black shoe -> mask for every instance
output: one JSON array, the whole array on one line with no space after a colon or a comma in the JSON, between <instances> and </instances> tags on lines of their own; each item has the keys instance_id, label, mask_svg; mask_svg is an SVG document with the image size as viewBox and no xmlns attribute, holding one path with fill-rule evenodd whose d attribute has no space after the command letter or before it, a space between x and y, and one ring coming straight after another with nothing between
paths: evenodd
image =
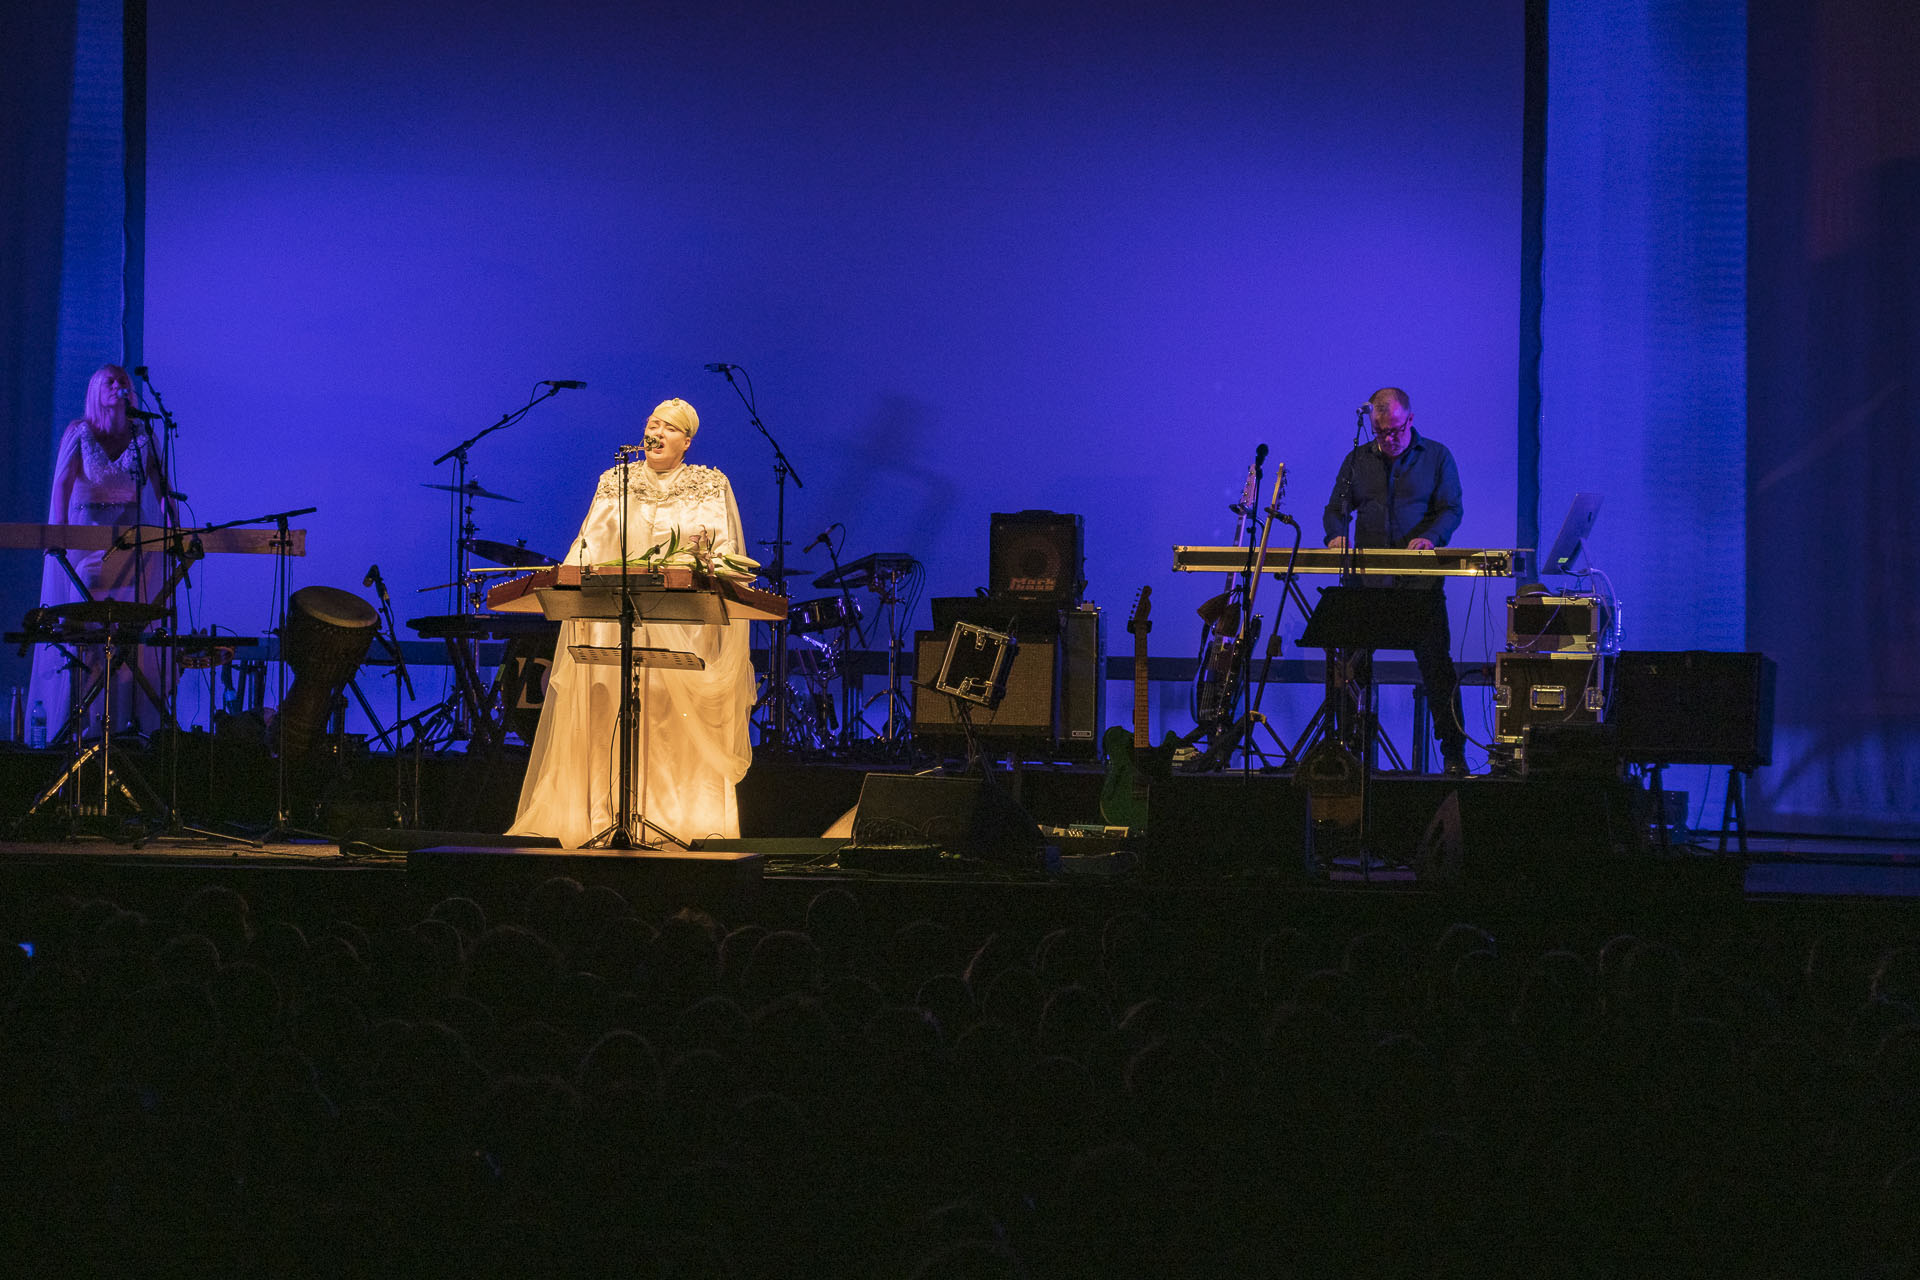
<instances>
[{"instance_id":1,"label":"black shoe","mask_svg":"<svg viewBox=\"0 0 1920 1280\"><path fill-rule=\"evenodd\" d=\"M1449 778L1464 778L1470 776L1463 748L1455 748L1450 750L1443 750L1443 774Z\"/></svg>"}]
</instances>

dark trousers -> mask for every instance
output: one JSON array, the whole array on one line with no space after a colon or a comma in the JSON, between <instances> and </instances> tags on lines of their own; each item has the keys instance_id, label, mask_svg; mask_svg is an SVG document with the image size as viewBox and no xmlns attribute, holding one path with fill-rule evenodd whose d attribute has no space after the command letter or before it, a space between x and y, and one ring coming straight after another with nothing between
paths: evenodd
<instances>
[{"instance_id":1,"label":"dark trousers","mask_svg":"<svg viewBox=\"0 0 1920 1280\"><path fill-rule=\"evenodd\" d=\"M1413 650L1426 693L1433 733L1444 755L1463 751L1465 744L1464 717L1457 673L1451 657L1450 623L1442 595L1440 606L1434 612L1435 624Z\"/></svg>"},{"instance_id":2,"label":"dark trousers","mask_svg":"<svg viewBox=\"0 0 1920 1280\"><path fill-rule=\"evenodd\" d=\"M1457 673L1451 657L1450 623L1445 606L1443 583L1439 579L1400 579L1407 585L1417 584L1434 591L1438 597L1430 625L1412 649L1426 694L1433 734L1445 756L1465 749L1464 714ZM1370 655L1360 654L1355 659L1351 677L1358 683L1365 684L1371 680Z\"/></svg>"}]
</instances>

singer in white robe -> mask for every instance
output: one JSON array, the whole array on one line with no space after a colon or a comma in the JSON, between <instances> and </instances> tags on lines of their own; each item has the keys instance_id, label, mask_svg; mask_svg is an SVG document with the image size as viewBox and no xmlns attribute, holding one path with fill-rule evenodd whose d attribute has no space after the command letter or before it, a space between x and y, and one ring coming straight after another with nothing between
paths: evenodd
<instances>
[{"instance_id":1,"label":"singer in white robe","mask_svg":"<svg viewBox=\"0 0 1920 1280\"><path fill-rule=\"evenodd\" d=\"M756 696L747 619L720 625L639 624L635 631L635 646L690 652L704 660L704 669L637 668L639 715L634 736L633 833L648 843L739 836L735 787L752 762L747 720ZM554 837L566 848L580 848L611 829L617 820L619 666L576 662L570 645L620 646L619 622L581 619L562 623L512 834ZM699 421L690 404L674 398L656 408L647 425L645 462L626 466L626 558L633 562L676 537L680 546L700 545L703 559L719 567L723 557L743 555L744 540L737 506L727 477L717 469L683 462ZM606 565L622 561L620 466L603 473L583 525L567 558L571 564Z\"/></svg>"}]
</instances>

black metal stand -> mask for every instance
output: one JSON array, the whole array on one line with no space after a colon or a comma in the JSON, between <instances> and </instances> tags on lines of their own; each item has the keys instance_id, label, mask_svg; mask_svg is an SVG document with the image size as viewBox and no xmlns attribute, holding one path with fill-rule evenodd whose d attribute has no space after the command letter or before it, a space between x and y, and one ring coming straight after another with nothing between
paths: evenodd
<instances>
[{"instance_id":1,"label":"black metal stand","mask_svg":"<svg viewBox=\"0 0 1920 1280\"><path fill-rule=\"evenodd\" d=\"M312 507L278 513L239 523L262 523L270 520L277 526L274 544L275 588L276 685L275 744L276 769L275 820L257 839L260 844L295 838L324 842L333 838L325 834L292 826L288 798L284 709L287 687L287 666L284 644L291 597L289 563L291 543L288 523L293 517L318 511Z\"/></svg>"},{"instance_id":2,"label":"black metal stand","mask_svg":"<svg viewBox=\"0 0 1920 1280\"><path fill-rule=\"evenodd\" d=\"M99 739L82 747L79 734L75 735L75 756L63 773L46 787L29 807L25 816L30 817L62 790L70 779L74 781L74 799L69 811L70 831L77 831L79 818L89 815L110 823L112 798L116 790L139 815L147 811L115 770L112 757L113 718L112 673L117 662L115 632L111 628L105 633L103 663L105 698L102 735ZM100 761L101 785L98 809L90 814L80 796L80 774L86 763L97 755ZM147 794L150 803L158 804L158 799L129 761L128 772ZM79 716L92 701L91 692L75 713Z\"/></svg>"},{"instance_id":3,"label":"black metal stand","mask_svg":"<svg viewBox=\"0 0 1920 1280\"><path fill-rule=\"evenodd\" d=\"M721 363L707 367L724 375L747 411L750 423L765 439L773 451L776 486L776 532L770 544L764 541L760 545L771 545L773 551L771 577L783 592L786 588L784 553L788 544L785 535L786 504L785 485L790 478L797 488L804 488L804 484L770 431L757 414L750 376L743 366ZM783 618L769 624L770 638L768 649L768 684L775 740L783 751L789 744L790 692L787 687L787 620ZM747 389L743 391L733 375L736 369L747 377Z\"/></svg>"},{"instance_id":4,"label":"black metal stand","mask_svg":"<svg viewBox=\"0 0 1920 1280\"><path fill-rule=\"evenodd\" d=\"M1369 655L1362 685L1362 736L1359 755L1358 851L1362 876L1366 878L1376 860L1369 846L1372 760L1375 718L1371 713L1371 653L1380 649L1410 650L1431 625L1432 609L1442 607L1435 593L1424 587L1342 585L1325 588L1300 642L1305 647L1362 651ZM1396 865L1379 858L1381 865Z\"/></svg>"}]
</instances>

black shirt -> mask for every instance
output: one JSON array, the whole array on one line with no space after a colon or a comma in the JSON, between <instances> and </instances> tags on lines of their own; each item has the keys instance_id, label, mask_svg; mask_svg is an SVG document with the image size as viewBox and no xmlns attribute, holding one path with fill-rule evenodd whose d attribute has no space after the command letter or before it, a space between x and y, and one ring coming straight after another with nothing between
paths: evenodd
<instances>
[{"instance_id":1,"label":"black shirt","mask_svg":"<svg viewBox=\"0 0 1920 1280\"><path fill-rule=\"evenodd\" d=\"M1426 538L1438 546L1445 546L1463 518L1462 486L1452 454L1443 444L1413 432L1407 448L1397 459L1387 459L1373 442L1352 449L1342 464L1323 515L1323 527L1327 541L1345 535L1348 513L1358 511L1354 540L1358 547L1403 548L1414 538Z\"/></svg>"}]
</instances>

